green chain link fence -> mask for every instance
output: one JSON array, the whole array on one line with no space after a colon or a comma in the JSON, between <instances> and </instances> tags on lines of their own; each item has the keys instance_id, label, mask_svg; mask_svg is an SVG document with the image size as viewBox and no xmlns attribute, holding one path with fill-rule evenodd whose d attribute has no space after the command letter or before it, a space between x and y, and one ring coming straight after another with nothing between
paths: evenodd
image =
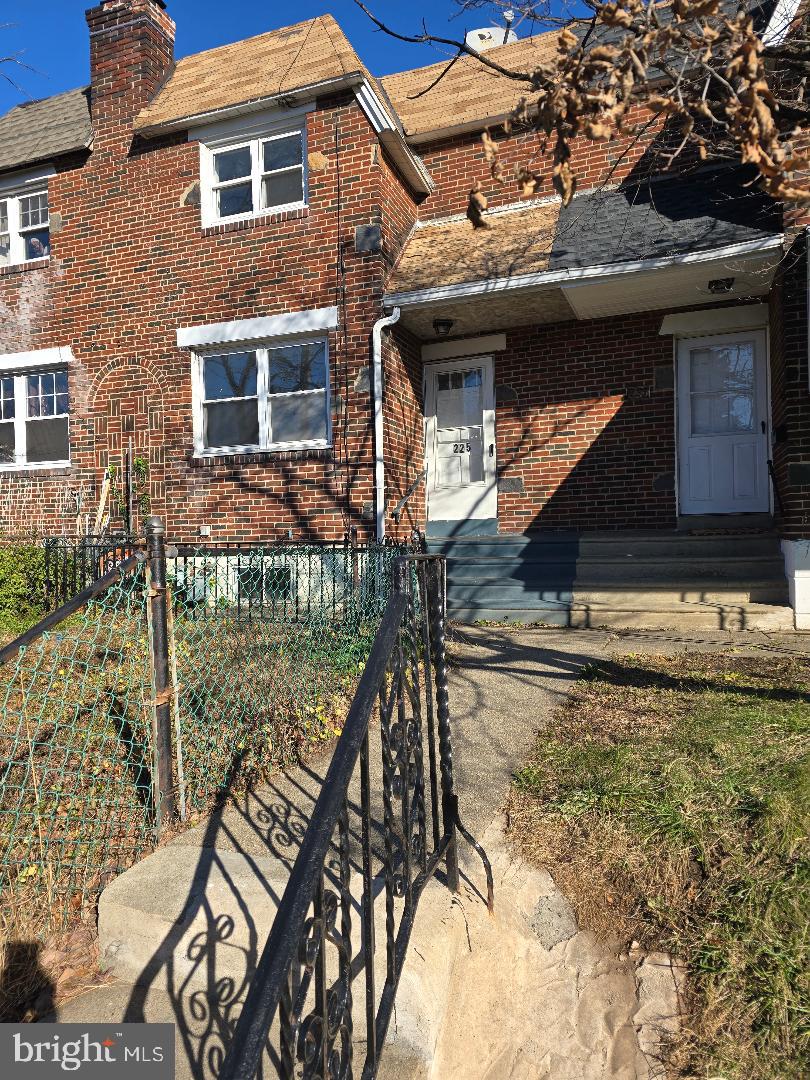
<instances>
[{"instance_id":1,"label":"green chain link fence","mask_svg":"<svg viewBox=\"0 0 810 1080\"><path fill-rule=\"evenodd\" d=\"M264 546L170 547L166 551L168 692L156 691L153 564L142 555L133 557L88 591L96 593L64 616L58 612L0 653L2 708L0 715L0 915L8 933L23 918L26 932L56 929L93 907L102 887L156 843L159 829L160 724L156 720L161 701L170 710L172 799L182 814L206 810L234 786L260 782L265 775L298 759L309 747L338 734L389 594L394 560L405 551L399 547L285 543Z\"/></svg>"}]
</instances>

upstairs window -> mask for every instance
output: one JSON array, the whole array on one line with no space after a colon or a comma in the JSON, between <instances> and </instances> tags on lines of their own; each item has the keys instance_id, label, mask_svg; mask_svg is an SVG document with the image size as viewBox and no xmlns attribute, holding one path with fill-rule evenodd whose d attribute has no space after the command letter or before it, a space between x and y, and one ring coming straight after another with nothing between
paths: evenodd
<instances>
[{"instance_id":1,"label":"upstairs window","mask_svg":"<svg viewBox=\"0 0 810 1080\"><path fill-rule=\"evenodd\" d=\"M27 191L8 195L0 191L0 266L17 264L47 258L50 252L48 190Z\"/></svg>"},{"instance_id":2,"label":"upstairs window","mask_svg":"<svg viewBox=\"0 0 810 1080\"><path fill-rule=\"evenodd\" d=\"M203 225L251 218L270 211L298 208L306 205L307 191L305 129L301 127L229 145L202 146Z\"/></svg>"},{"instance_id":3,"label":"upstairs window","mask_svg":"<svg viewBox=\"0 0 810 1080\"><path fill-rule=\"evenodd\" d=\"M330 443L329 378L327 341L319 340L293 344L273 345L197 356L195 410L196 452L202 455L328 447Z\"/></svg>"},{"instance_id":4,"label":"upstairs window","mask_svg":"<svg viewBox=\"0 0 810 1080\"><path fill-rule=\"evenodd\" d=\"M65 369L22 373L0 373L0 469L59 466L69 463L68 375Z\"/></svg>"}]
</instances>

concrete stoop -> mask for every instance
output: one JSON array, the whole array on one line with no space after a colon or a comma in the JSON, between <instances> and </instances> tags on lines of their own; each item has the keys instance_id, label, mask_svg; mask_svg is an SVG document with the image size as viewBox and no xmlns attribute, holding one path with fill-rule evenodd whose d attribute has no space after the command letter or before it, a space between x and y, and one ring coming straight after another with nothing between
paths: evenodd
<instances>
[{"instance_id":1,"label":"concrete stoop","mask_svg":"<svg viewBox=\"0 0 810 1080\"><path fill-rule=\"evenodd\" d=\"M439 880L430 883L421 899L380 1072L381 1080L541 1080L645 1080L664 1075L657 1060L661 1037L677 1028L678 1004L676 974L666 956L614 956L589 933L579 931L569 905L548 874L516 861L503 837L503 822L497 818L483 839L495 872L496 912L491 918L481 897L483 874L478 858L463 857L463 889L454 897ZM224 1044L237 1018L286 882L286 872L276 859L175 844L160 849L109 885L102 896L99 913L100 952L117 982L76 999L60 1010L57 1020L118 1022L167 1021L177 1024L177 1080L214 1080ZM384 904L380 895L375 906L379 918L375 964L378 992L384 978ZM355 980L353 1018L357 1034L365 1031L363 976ZM359 947L359 917L353 919L354 950ZM360 896L358 876L353 877L352 896Z\"/></svg>"},{"instance_id":2,"label":"concrete stoop","mask_svg":"<svg viewBox=\"0 0 810 1080\"><path fill-rule=\"evenodd\" d=\"M447 557L448 615L457 622L493 621L580 628L789 631L793 629L793 613L789 601L784 559L776 532L738 527L736 534L668 532L561 533L540 530L523 534L429 539L429 550Z\"/></svg>"}]
</instances>

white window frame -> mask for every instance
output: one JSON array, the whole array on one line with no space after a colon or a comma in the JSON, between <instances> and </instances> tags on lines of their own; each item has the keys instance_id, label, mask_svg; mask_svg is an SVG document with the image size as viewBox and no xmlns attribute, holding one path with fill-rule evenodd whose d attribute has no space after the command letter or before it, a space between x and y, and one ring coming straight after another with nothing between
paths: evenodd
<instances>
[{"instance_id":1,"label":"white window frame","mask_svg":"<svg viewBox=\"0 0 810 1080\"><path fill-rule=\"evenodd\" d=\"M6 358L0 357L0 379L13 378L14 384L15 415L13 420L15 439L15 462L0 462L0 472L18 472L44 470L69 467L71 463L70 454L70 405L67 412L45 417L28 417L28 379L29 375L56 374L63 371L70 373L67 364L64 360L54 364L53 360L23 364L21 368L11 369L3 362ZM63 418L68 420L68 454L66 458L47 461L27 462L27 423ZM48 354L56 350L47 350Z\"/></svg>"},{"instance_id":2,"label":"white window frame","mask_svg":"<svg viewBox=\"0 0 810 1080\"><path fill-rule=\"evenodd\" d=\"M326 334L292 338L288 337L258 342L209 346L192 350L192 382L194 449L195 457L205 458L244 454L271 453L295 450L328 449L332 447L331 380L329 342ZM207 358L255 351L257 362L257 386L259 433L259 443L254 445L239 445L219 447L206 447L204 443L205 420L204 363ZM326 355L326 390L294 391L282 394L269 394L269 352L274 349L313 344L323 344ZM274 398L321 394L325 393L326 437L322 439L285 442L273 442L270 437L272 429L272 402Z\"/></svg>"},{"instance_id":3,"label":"white window frame","mask_svg":"<svg viewBox=\"0 0 810 1080\"><path fill-rule=\"evenodd\" d=\"M25 174L0 180L0 202L6 202L8 210L8 233L10 241L9 262L0 264L0 270L4 266L13 266L25 263L45 263L50 258L49 254L32 259L25 256L25 237L27 233L41 231L46 228L50 231L50 207L47 221L44 225L22 228L21 223L20 199L41 195L49 196L48 177L51 173Z\"/></svg>"},{"instance_id":4,"label":"white window frame","mask_svg":"<svg viewBox=\"0 0 810 1080\"><path fill-rule=\"evenodd\" d=\"M289 115L267 119L260 126L251 126L228 124L216 125L197 133L200 143L201 216L203 227L228 224L307 207L309 194L308 183L307 138L306 112L311 110L294 110L294 118ZM302 144L302 179L303 195L301 200L266 207L262 205L264 177L273 174L263 171L263 143L296 134L300 135ZM214 162L215 154L240 149L250 147L251 159L251 176L221 183L216 178ZM241 214L219 217L217 195L220 189L245 183L249 180L252 184L254 210Z\"/></svg>"}]
</instances>

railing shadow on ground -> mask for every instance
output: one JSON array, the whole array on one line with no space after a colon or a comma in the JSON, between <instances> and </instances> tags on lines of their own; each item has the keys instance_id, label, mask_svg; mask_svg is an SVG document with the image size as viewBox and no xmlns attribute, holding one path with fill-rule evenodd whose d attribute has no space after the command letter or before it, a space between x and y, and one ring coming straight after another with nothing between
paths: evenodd
<instances>
[{"instance_id":1,"label":"railing shadow on ground","mask_svg":"<svg viewBox=\"0 0 810 1080\"><path fill-rule=\"evenodd\" d=\"M141 1023L149 1019L148 998L156 991L168 1000L193 1080L208 1080L219 1075L223 1058L254 976L264 942L253 912L244 899L244 883L233 879L222 852L243 855L246 867L253 865L256 883L266 890L267 906L278 909L285 877L293 870L326 770L304 764L276 780L248 792L227 795L201 831L194 830L193 842L199 853L182 919L171 928L132 989L121 1021ZM350 830L350 871L354 878L362 874L362 836L356 827ZM206 887L214 876L230 887L227 902L213 903ZM264 875L256 857L264 855L277 860L279 873L271 882ZM340 888L339 865L326 866L325 880L332 889ZM384 854L382 819L374 821L378 840L375 846L381 864ZM359 924L362 914L360 896L351 896L352 918ZM358 799L349 801L350 818L357 823L362 812ZM375 899L385 890L384 877L380 871L374 880ZM234 978L234 953L241 948L241 974ZM358 956L352 966L352 979L359 978L363 969ZM271 1056L263 1063L278 1069L281 1064ZM187 940L191 925L205 924ZM232 938L247 939L247 945L233 946ZM225 968L220 965L222 951L228 954ZM328 756L320 755L319 764L324 767ZM176 842L190 839L181 835Z\"/></svg>"},{"instance_id":2,"label":"railing shadow on ground","mask_svg":"<svg viewBox=\"0 0 810 1080\"><path fill-rule=\"evenodd\" d=\"M224 812L233 804L229 799L211 816L206 824L189 894L180 920L173 925L140 975L130 995L122 1020L126 1022L146 1022L146 1005L149 995L155 991L165 994L169 1002L192 1076L201 1080L217 1075L247 988L254 977L260 946L253 915L244 904L239 886L230 878L218 846L233 839L223 821ZM231 903L223 904L223 910L215 910L208 895L208 885L214 873L231 885ZM228 944L236 928L234 910L241 917L248 941L240 959L241 976L234 977L234 948ZM230 954L227 975L218 969L218 953L224 947ZM192 923L199 923L202 918L204 925L183 948L183 941ZM268 884L268 902L277 906L280 897ZM263 876L257 871L256 880L264 884Z\"/></svg>"}]
</instances>

